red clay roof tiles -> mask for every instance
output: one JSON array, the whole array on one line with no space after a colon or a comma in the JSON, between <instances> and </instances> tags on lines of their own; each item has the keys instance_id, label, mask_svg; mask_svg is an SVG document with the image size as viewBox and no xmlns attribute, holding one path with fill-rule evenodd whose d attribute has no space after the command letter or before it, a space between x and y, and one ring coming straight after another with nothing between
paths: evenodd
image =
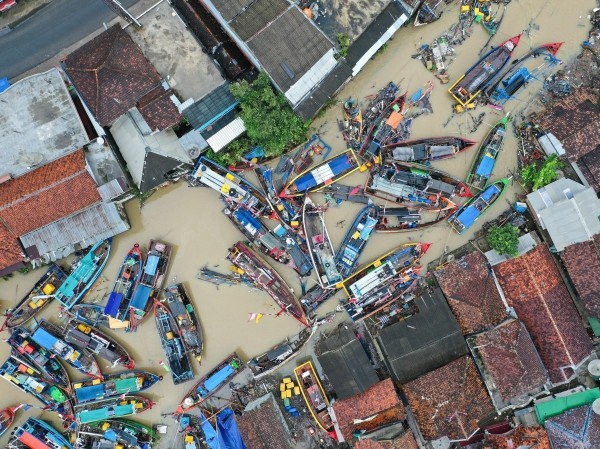
<instances>
[{"instance_id":1,"label":"red clay roof tiles","mask_svg":"<svg viewBox=\"0 0 600 449\"><path fill-rule=\"evenodd\" d=\"M333 406L338 424L346 440L351 440L353 432L357 430L371 431L383 425L404 420L406 417L404 407L395 390L393 382L390 378L377 383L362 393L353 396L349 398L336 401ZM378 417L358 424L354 424L355 419L363 419L374 415Z\"/></svg>"},{"instance_id":2,"label":"red clay roof tiles","mask_svg":"<svg viewBox=\"0 0 600 449\"><path fill-rule=\"evenodd\" d=\"M590 405L569 410L560 415L550 418L544 423L553 449L600 449L600 415L593 412Z\"/></svg>"},{"instance_id":3,"label":"red clay roof tiles","mask_svg":"<svg viewBox=\"0 0 600 449\"><path fill-rule=\"evenodd\" d=\"M354 448L357 449L418 449L419 447L411 431L408 431L401 436L393 440L375 441L367 438L354 443Z\"/></svg>"},{"instance_id":4,"label":"red clay roof tiles","mask_svg":"<svg viewBox=\"0 0 600 449\"><path fill-rule=\"evenodd\" d=\"M583 242L568 246L561 254L561 258L566 269L578 293L582 305L590 316L600 319L600 235L594 235L593 241Z\"/></svg>"},{"instance_id":5,"label":"red clay roof tiles","mask_svg":"<svg viewBox=\"0 0 600 449\"><path fill-rule=\"evenodd\" d=\"M12 235L1 222L0 224L0 271L10 268L22 262L24 255L20 246L15 236Z\"/></svg>"},{"instance_id":6,"label":"red clay roof tiles","mask_svg":"<svg viewBox=\"0 0 600 449\"><path fill-rule=\"evenodd\" d=\"M447 436L452 440L465 440L478 428L478 421L494 412L493 406L480 378L474 363L470 357L465 356L404 385L403 390L423 436L426 440L432 440Z\"/></svg>"},{"instance_id":7,"label":"red clay roof tiles","mask_svg":"<svg viewBox=\"0 0 600 449\"><path fill-rule=\"evenodd\" d=\"M523 402L522 398L541 389L548 380L548 376L531 338L524 325L516 320L510 320L491 330L477 335L474 339L474 345L482 366L482 372L488 373L503 402L503 406L513 403L518 406Z\"/></svg>"},{"instance_id":8,"label":"red clay roof tiles","mask_svg":"<svg viewBox=\"0 0 600 449\"><path fill-rule=\"evenodd\" d=\"M292 447L286 438L282 438L282 435L289 435L289 428L283 426L281 412L276 410L274 401L271 394L270 398L252 410L244 412L242 416L236 416L235 420L238 426L244 442L248 448L257 449L292 449Z\"/></svg>"},{"instance_id":9,"label":"red clay roof tiles","mask_svg":"<svg viewBox=\"0 0 600 449\"><path fill-rule=\"evenodd\" d=\"M518 317L527 327L553 382L558 384L571 378L572 370L568 368L581 362L589 355L592 349L592 343L585 331L582 322L550 253L545 245L541 244L528 253L495 266L494 269L509 305L514 307Z\"/></svg>"},{"instance_id":10,"label":"red clay roof tiles","mask_svg":"<svg viewBox=\"0 0 600 449\"><path fill-rule=\"evenodd\" d=\"M174 95L172 89L166 90L161 86L159 86L138 101L137 107L147 124L153 131L166 129L177 124L181 120L182 115L169 96Z\"/></svg>"},{"instance_id":11,"label":"red clay roof tiles","mask_svg":"<svg viewBox=\"0 0 600 449\"><path fill-rule=\"evenodd\" d=\"M434 272L436 277L461 328L463 334L470 334L489 329L500 323L506 316L506 311L488 265L487 260L480 252L473 252L446 265L442 268Z\"/></svg>"},{"instance_id":12,"label":"red clay roof tiles","mask_svg":"<svg viewBox=\"0 0 600 449\"><path fill-rule=\"evenodd\" d=\"M486 434L483 445L483 449L516 449L520 448L541 449L551 449L548 436L543 427L530 427L518 426L510 431L499 435L494 435Z\"/></svg>"}]
</instances>

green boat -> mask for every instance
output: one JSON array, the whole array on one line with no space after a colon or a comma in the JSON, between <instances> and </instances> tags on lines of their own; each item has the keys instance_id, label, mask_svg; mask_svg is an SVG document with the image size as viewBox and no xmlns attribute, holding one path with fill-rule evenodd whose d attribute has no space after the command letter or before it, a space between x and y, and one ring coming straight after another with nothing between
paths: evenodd
<instances>
[{"instance_id":1,"label":"green boat","mask_svg":"<svg viewBox=\"0 0 600 449\"><path fill-rule=\"evenodd\" d=\"M126 395L122 396L100 400L75 406L75 416L77 423L84 424L111 419L134 415L140 413L153 407L154 403L148 399L137 395Z\"/></svg>"}]
</instances>

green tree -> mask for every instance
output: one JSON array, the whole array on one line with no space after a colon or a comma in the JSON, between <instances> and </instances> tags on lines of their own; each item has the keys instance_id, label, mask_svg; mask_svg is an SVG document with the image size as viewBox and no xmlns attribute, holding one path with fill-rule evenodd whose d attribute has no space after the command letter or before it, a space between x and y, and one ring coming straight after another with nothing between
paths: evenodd
<instances>
[{"instance_id":1,"label":"green tree","mask_svg":"<svg viewBox=\"0 0 600 449\"><path fill-rule=\"evenodd\" d=\"M519 233L518 228L512 225L507 225L503 226L494 226L489 229L487 235L487 240L490 246L500 254L508 255L514 257L518 255L518 241Z\"/></svg>"},{"instance_id":2,"label":"green tree","mask_svg":"<svg viewBox=\"0 0 600 449\"><path fill-rule=\"evenodd\" d=\"M526 166L521 172L521 177L525 184L535 190L545 186L559 178L555 171L563 166L562 160L561 162L556 155L552 155L544 161L541 167L539 167L533 163Z\"/></svg>"},{"instance_id":3,"label":"green tree","mask_svg":"<svg viewBox=\"0 0 600 449\"><path fill-rule=\"evenodd\" d=\"M344 33L339 33L336 35L338 42L339 46L340 44L339 57L343 58L347 56L347 52L350 45L350 38Z\"/></svg>"}]
</instances>

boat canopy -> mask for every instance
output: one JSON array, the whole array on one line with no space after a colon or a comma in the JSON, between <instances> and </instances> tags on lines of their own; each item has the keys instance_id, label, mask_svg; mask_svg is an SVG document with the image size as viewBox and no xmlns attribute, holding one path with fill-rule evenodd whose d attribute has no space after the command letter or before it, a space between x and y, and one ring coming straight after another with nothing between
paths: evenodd
<instances>
[{"instance_id":1,"label":"boat canopy","mask_svg":"<svg viewBox=\"0 0 600 449\"><path fill-rule=\"evenodd\" d=\"M495 158L488 154L486 154L483 158L477 169L476 174L483 177L488 178L491 176L495 163Z\"/></svg>"},{"instance_id":2,"label":"boat canopy","mask_svg":"<svg viewBox=\"0 0 600 449\"><path fill-rule=\"evenodd\" d=\"M297 191L302 192L309 190L321 184L325 184L333 178L341 174L354 168L354 165L348 155L349 154L344 153L325 164L317 167L296 180L294 184L296 185Z\"/></svg>"},{"instance_id":3,"label":"boat canopy","mask_svg":"<svg viewBox=\"0 0 600 449\"><path fill-rule=\"evenodd\" d=\"M27 447L31 449L49 449L49 446L37 438L29 432L23 432L18 437L19 441L23 443Z\"/></svg>"},{"instance_id":4,"label":"boat canopy","mask_svg":"<svg viewBox=\"0 0 600 449\"><path fill-rule=\"evenodd\" d=\"M213 375L206 380L204 384L204 388L208 391L212 391L216 389L230 376L234 373L233 367L229 364L223 368Z\"/></svg>"},{"instance_id":5,"label":"boat canopy","mask_svg":"<svg viewBox=\"0 0 600 449\"><path fill-rule=\"evenodd\" d=\"M75 389L75 393L78 401L81 402L87 402L101 398L104 396L104 387L101 383L97 385L86 386L79 388Z\"/></svg>"},{"instance_id":6,"label":"boat canopy","mask_svg":"<svg viewBox=\"0 0 600 449\"><path fill-rule=\"evenodd\" d=\"M116 318L118 315L119 309L124 297L122 293L115 292L111 292L107 303L104 309L104 314Z\"/></svg>"},{"instance_id":7,"label":"boat canopy","mask_svg":"<svg viewBox=\"0 0 600 449\"><path fill-rule=\"evenodd\" d=\"M148 256L148 257L144 270L145 273L150 276L154 276L156 273L156 271L160 258L159 256L152 254Z\"/></svg>"},{"instance_id":8,"label":"boat canopy","mask_svg":"<svg viewBox=\"0 0 600 449\"><path fill-rule=\"evenodd\" d=\"M134 404L127 404L125 405L117 405L113 407L109 406L94 410L83 410L77 414L80 423L88 423L121 417L130 415L134 413Z\"/></svg>"},{"instance_id":9,"label":"boat canopy","mask_svg":"<svg viewBox=\"0 0 600 449\"><path fill-rule=\"evenodd\" d=\"M47 349L51 349L58 342L58 338L57 338L42 328L38 328L31 336L34 341L43 347Z\"/></svg>"},{"instance_id":10,"label":"boat canopy","mask_svg":"<svg viewBox=\"0 0 600 449\"><path fill-rule=\"evenodd\" d=\"M151 294L152 287L143 284L139 284L132 299L131 303L131 307L140 310L145 310L146 305Z\"/></svg>"}]
</instances>

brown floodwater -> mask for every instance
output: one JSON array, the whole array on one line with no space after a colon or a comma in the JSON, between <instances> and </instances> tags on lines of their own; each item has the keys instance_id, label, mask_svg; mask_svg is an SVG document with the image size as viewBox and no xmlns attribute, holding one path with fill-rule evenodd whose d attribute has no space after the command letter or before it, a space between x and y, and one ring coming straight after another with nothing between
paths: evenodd
<instances>
[{"instance_id":1,"label":"brown floodwater","mask_svg":"<svg viewBox=\"0 0 600 449\"><path fill-rule=\"evenodd\" d=\"M155 193L141 209L137 201L131 201L125 206L132 226L130 231L115 238L110 259L103 275L103 280L85 301L103 301L111 286L123 257L136 241L145 247L152 238L164 240L175 247L167 278L186 283L200 315L205 335L205 351L202 366L194 365L197 380L232 351L237 351L245 359L255 356L298 330L299 322L288 316L275 317L277 309L267 294L241 286L219 288L195 279L198 268L205 266L222 271L229 270L229 264L224 258L232 243L243 237L220 212L223 207L215 191L202 188L191 188L182 182ZM338 94L338 99L357 98L364 106L366 97L393 80L411 94L432 78L435 86L430 99L434 113L416 118L413 123L411 139L439 135L460 135L480 141L486 133L505 113L481 106L470 114L474 117L485 111L483 123L474 134L467 133L471 125L469 114L456 116L444 127L451 114L451 99L446 90L449 85L440 85L419 61L411 58L419 46L430 41L449 27L457 18L457 5L453 4L437 23L418 28L410 27L399 30L383 52L379 54ZM589 30L588 12L595 6L593 0L557 1L535 0L512 0L499 30L492 41L494 45L526 30L515 53L516 58L542 43L565 41L557 57L567 62L577 54ZM146 394L157 403L154 409L135 418L147 424L165 423L173 431L176 423L162 413L171 413L193 382L174 387L170 377L158 364L164 357L152 317L148 317L136 333L113 333L131 352L138 368L164 374L165 379ZM407 241L421 241L433 244L423 259L425 264L441 256L445 248L452 250L466 243L486 220L481 220L464 235L458 236L444 223L423 231L373 236L360 260L362 265ZM471 37L456 49L456 58L449 68L451 83L478 59L477 53L489 37L482 27L474 25ZM26 275L16 273L10 280L0 280L0 306L4 309L10 307L26 294L42 273L42 268ZM362 206L348 203L329 208L325 217L334 245L339 244L346 230L339 222L349 225ZM336 122L342 117L339 105L328 110L314 125L335 152L343 151L345 146ZM508 176L516 167L516 140L510 132L494 172L494 179ZM434 165L460 178L465 177L476 151L473 147L454 159ZM4 381L1 385L0 408L22 402L38 405L36 401ZM541 87L541 81L531 81L529 90L507 104L506 111L518 115L531 101L533 93ZM516 183L484 217L490 219L506 208L522 192ZM273 265L285 278L299 295L300 283L292 270L280 265ZM19 423L26 416L39 416L57 423L54 413L33 409L18 415ZM342 181L351 185L363 185L366 173L356 173ZM267 313L258 324L247 321L248 313ZM167 435L156 447L173 448L172 435ZM321 308L323 313L335 308L338 300L332 299ZM8 345L0 345L0 357L3 361L9 352ZM54 303L44 315L56 317L58 308ZM324 202L322 195L314 195L314 201ZM0 447L6 443L8 434L0 439ZM73 382L81 378L72 372Z\"/></svg>"}]
</instances>

